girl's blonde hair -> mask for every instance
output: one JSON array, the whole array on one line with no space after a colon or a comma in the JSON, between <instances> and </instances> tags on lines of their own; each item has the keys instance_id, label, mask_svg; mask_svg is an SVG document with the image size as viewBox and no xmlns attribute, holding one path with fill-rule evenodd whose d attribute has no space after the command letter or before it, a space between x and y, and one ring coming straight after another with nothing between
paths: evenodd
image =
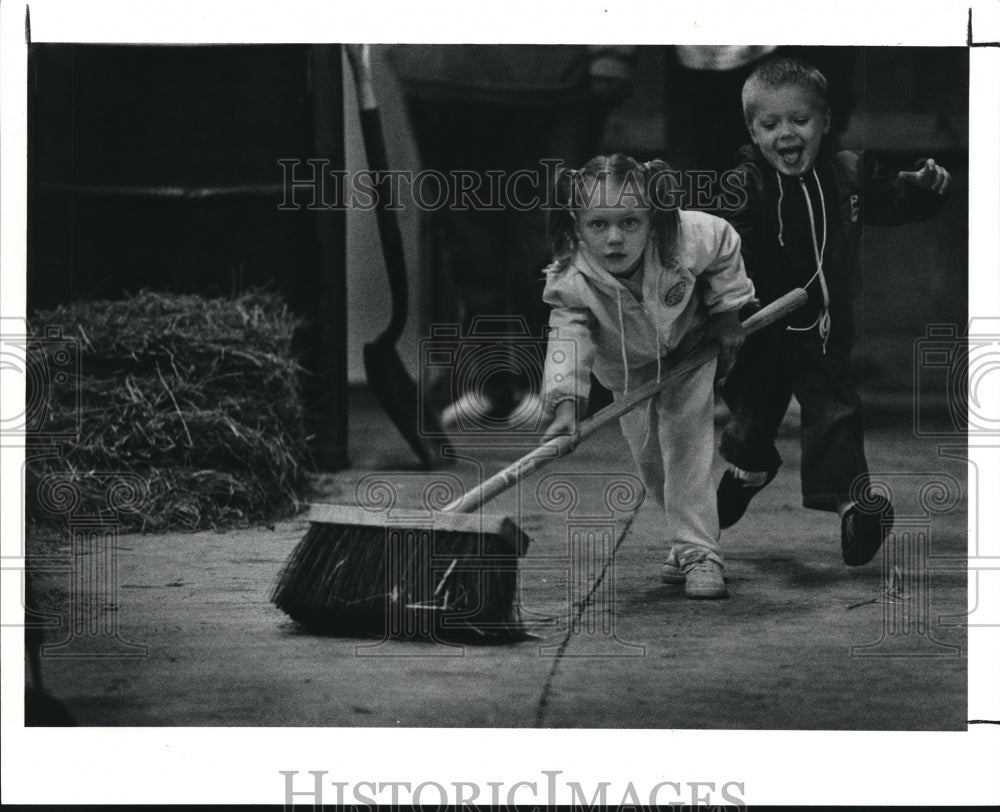
<instances>
[{"instance_id":1,"label":"girl's blonde hair","mask_svg":"<svg viewBox=\"0 0 1000 812\"><path fill-rule=\"evenodd\" d=\"M586 207L595 197L595 181L605 183L611 180L622 187L622 197L628 195L638 197L650 210L651 238L661 261L668 266L673 261L679 223L679 188L675 172L662 159L641 163L626 155L617 153L607 156L596 156L580 169L560 168L555 177L554 204L548 211L547 234L556 269L564 268L577 246L576 224L574 213ZM609 203L606 198L598 197L605 206Z\"/></svg>"}]
</instances>

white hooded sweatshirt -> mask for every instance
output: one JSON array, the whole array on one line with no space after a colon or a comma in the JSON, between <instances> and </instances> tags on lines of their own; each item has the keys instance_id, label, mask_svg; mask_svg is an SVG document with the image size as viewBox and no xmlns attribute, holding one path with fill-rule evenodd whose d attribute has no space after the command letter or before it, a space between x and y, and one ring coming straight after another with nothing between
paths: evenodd
<instances>
[{"instance_id":1,"label":"white hooded sweatshirt","mask_svg":"<svg viewBox=\"0 0 1000 812\"><path fill-rule=\"evenodd\" d=\"M627 393L631 379L634 385L655 376L661 357L680 349L685 353L701 340L709 315L738 309L754 297L754 286L746 275L740 251L740 238L734 229L723 219L699 211L680 211L674 262L665 267L651 240L644 253L642 303L618 279L587 261L579 250L560 268L557 262L548 268L543 300L552 307L544 377L545 406L551 410L561 400L576 399L585 402L589 396L591 370L604 387L620 394Z\"/></svg>"}]
</instances>

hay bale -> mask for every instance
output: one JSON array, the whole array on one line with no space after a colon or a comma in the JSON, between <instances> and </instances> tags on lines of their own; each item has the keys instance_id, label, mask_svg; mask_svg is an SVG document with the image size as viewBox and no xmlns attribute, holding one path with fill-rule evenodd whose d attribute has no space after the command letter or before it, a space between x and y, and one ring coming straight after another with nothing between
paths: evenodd
<instances>
[{"instance_id":1,"label":"hay bale","mask_svg":"<svg viewBox=\"0 0 1000 812\"><path fill-rule=\"evenodd\" d=\"M43 336L48 326L57 325L74 344L80 358L80 374L67 385L47 386L44 424L38 427L40 436L73 433L75 439L59 446L59 455L30 462L27 467L27 505L29 522L48 523L57 517L46 497L45 482L70 481L80 498L75 515L107 513L109 474L123 472L142 484L134 506L117 511L122 527L134 530L200 529L268 521L294 512L305 489L304 465L307 449L300 389L301 370L292 353L292 335L299 323L277 295L256 291L228 300L146 291L125 300L82 302L35 314L30 323L33 336ZM65 351L65 342L39 341L33 362L53 366L52 352ZM37 439L28 455L40 451Z\"/></svg>"}]
</instances>

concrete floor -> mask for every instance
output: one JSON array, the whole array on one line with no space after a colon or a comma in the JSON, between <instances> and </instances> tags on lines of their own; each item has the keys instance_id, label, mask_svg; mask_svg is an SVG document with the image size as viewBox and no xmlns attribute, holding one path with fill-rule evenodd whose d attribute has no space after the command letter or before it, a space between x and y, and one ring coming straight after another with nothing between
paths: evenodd
<instances>
[{"instance_id":1,"label":"concrete floor","mask_svg":"<svg viewBox=\"0 0 1000 812\"><path fill-rule=\"evenodd\" d=\"M787 464L739 525L723 534L731 599L690 602L681 587L662 585L657 574L665 553L655 507L612 511L603 497L610 484L634 481L618 428L607 430L495 502L491 510L515 516L532 541L520 574L522 609L534 637L521 643L479 646L321 637L303 631L267 602L279 569L308 525L302 518L264 528L216 533L120 536L116 544L118 592L102 602L103 627L76 636L70 651L106 657L44 657L45 686L86 726L337 726L918 730L966 729L966 527L964 486L954 500L927 504L927 482L964 483L965 464L937 456L935 443L914 437L904 417L868 431L868 451L873 472L891 471L899 533L887 548L902 578L904 600L896 604L877 600L885 581L882 557L859 569L841 563L836 517L800 508L795 421L787 423L779 445ZM353 468L323 479L322 501L349 502L358 479L384 469L404 500L416 498L430 479L457 475L466 485L474 480L473 466L460 463L441 473L420 474L386 419L363 392L352 403ZM604 528L615 525L613 567L604 549L591 556L568 556L567 528ZM546 476L574 487L580 497L572 511L546 509L538 496ZM488 474L524 450L496 440L476 454ZM44 576L42 595L65 593L65 575ZM66 628L46 632L50 647L68 636ZM78 605L96 594L85 589L77 593Z\"/></svg>"}]
</instances>

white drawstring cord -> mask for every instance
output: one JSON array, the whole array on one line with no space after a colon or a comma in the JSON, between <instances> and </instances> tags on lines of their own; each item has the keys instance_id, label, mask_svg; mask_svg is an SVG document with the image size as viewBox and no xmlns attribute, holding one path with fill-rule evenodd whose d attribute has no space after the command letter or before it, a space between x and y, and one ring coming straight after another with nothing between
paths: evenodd
<instances>
[{"instance_id":1,"label":"white drawstring cord","mask_svg":"<svg viewBox=\"0 0 1000 812\"><path fill-rule=\"evenodd\" d=\"M661 356L662 354L660 336L660 323L659 319L654 317L656 336L657 375L657 384L661 379ZM655 279L655 293L654 300L658 306L660 302L660 274L658 272Z\"/></svg>"},{"instance_id":2,"label":"white drawstring cord","mask_svg":"<svg viewBox=\"0 0 1000 812\"><path fill-rule=\"evenodd\" d=\"M653 417L654 402L658 400L658 396L653 397L648 399L646 403L646 427L643 444L641 448L645 449L648 445L649 440L651 436L651 425Z\"/></svg>"},{"instance_id":3,"label":"white drawstring cord","mask_svg":"<svg viewBox=\"0 0 1000 812\"><path fill-rule=\"evenodd\" d=\"M783 235L782 202L783 202L784 193L781 173L776 170L776 174L779 187L779 196L777 205L778 225L779 225L778 238L779 244L784 248Z\"/></svg>"},{"instance_id":4,"label":"white drawstring cord","mask_svg":"<svg viewBox=\"0 0 1000 812\"><path fill-rule=\"evenodd\" d=\"M651 425L653 417L654 404L658 399L659 395L649 399L646 408L646 430L642 447L644 450L647 446L651 435ZM662 355L660 336L660 320L654 316L654 324L656 336L657 378L657 383L661 381ZM655 278L654 302L658 305L660 301L660 273L657 272Z\"/></svg>"},{"instance_id":5,"label":"white drawstring cord","mask_svg":"<svg viewBox=\"0 0 1000 812\"><path fill-rule=\"evenodd\" d=\"M619 323L621 339L621 346L624 376L624 390L623 394L627 395L629 387L629 374L627 353L625 343L625 331L620 287L616 289Z\"/></svg>"},{"instance_id":6,"label":"white drawstring cord","mask_svg":"<svg viewBox=\"0 0 1000 812\"><path fill-rule=\"evenodd\" d=\"M621 346L624 376L624 388L623 395L627 395L629 390L629 370L626 346L625 331L620 286L616 291L621 341ZM648 401L647 409L646 432L642 446L643 450L648 444L650 436L651 410L653 398Z\"/></svg>"},{"instance_id":7,"label":"white drawstring cord","mask_svg":"<svg viewBox=\"0 0 1000 812\"><path fill-rule=\"evenodd\" d=\"M814 255L817 265L816 270L803 287L807 287L818 277L823 297L823 308L815 321L807 327L797 328L788 325L786 329L794 331L808 331L818 326L824 354L825 354L831 326L831 321L829 313L829 304L830 300L828 288L823 269L823 261L827 236L827 224L825 204L825 199L815 166L812 172L816 182L820 201L823 225L822 241L817 243L816 225L812 203L804 179L800 177L800 186L805 197L810 223L810 232L814 250Z\"/></svg>"}]
</instances>

